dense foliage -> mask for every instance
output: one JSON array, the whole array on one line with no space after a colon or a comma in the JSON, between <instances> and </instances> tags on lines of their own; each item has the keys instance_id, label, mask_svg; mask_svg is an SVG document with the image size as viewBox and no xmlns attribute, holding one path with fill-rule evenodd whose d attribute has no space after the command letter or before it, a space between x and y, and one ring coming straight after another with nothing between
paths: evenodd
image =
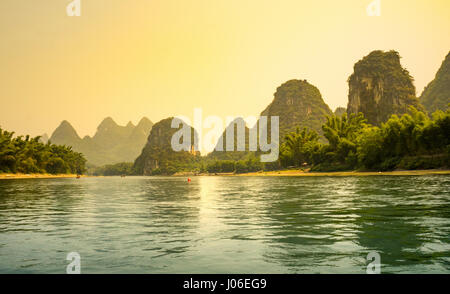
<instances>
[{"instance_id":1,"label":"dense foliage","mask_svg":"<svg viewBox=\"0 0 450 294\"><path fill-rule=\"evenodd\" d=\"M284 141L280 147L280 161L282 166L299 166L307 164L307 162L312 162L314 154L321 148L321 144L319 142L319 136L316 131L305 128L301 131L297 128L296 132L292 132L286 135Z\"/></svg>"},{"instance_id":2,"label":"dense foliage","mask_svg":"<svg viewBox=\"0 0 450 294\"><path fill-rule=\"evenodd\" d=\"M450 107L446 112L436 111L431 118L422 112L410 107L409 113L400 116L392 115L388 121L379 127L368 124L362 113L357 114L327 117L327 122L322 126L324 135L329 144L323 144L318 141L316 132L305 129L288 134L280 148L280 162L282 167L307 165L312 166L312 170L326 171L331 170L349 170L353 169L380 170L429 168L450 167Z\"/></svg>"},{"instance_id":3,"label":"dense foliage","mask_svg":"<svg viewBox=\"0 0 450 294\"><path fill-rule=\"evenodd\" d=\"M255 172L260 171L264 169L264 165L259 160L259 158L253 155L249 155L247 159L235 161L231 160L220 160L214 161L206 165L206 169L201 172L216 173L240 173Z\"/></svg>"},{"instance_id":4,"label":"dense foliage","mask_svg":"<svg viewBox=\"0 0 450 294\"><path fill-rule=\"evenodd\" d=\"M431 118L425 113L410 106L409 112L400 116L392 115L387 122L377 126L370 125L362 113L355 114L329 115L322 127L323 140L316 131L305 127L286 134L281 142L279 161L271 163L260 163L259 158L260 152L245 152L245 156L226 158L227 151L222 152L224 156L210 156L202 157L185 152L174 152L168 145L169 138L173 132L166 121L152 130L151 137L143 153L135 163L133 172L150 175L165 174L188 171L199 173L242 173L285 168L310 168L315 171L366 170L419 169L450 167L450 108L446 112L436 111ZM110 171L120 166L109 166ZM126 172L110 172L118 175ZM236 156L236 151L230 153Z\"/></svg>"},{"instance_id":5,"label":"dense foliage","mask_svg":"<svg viewBox=\"0 0 450 294\"><path fill-rule=\"evenodd\" d=\"M434 80L429 83L424 90L420 98L421 102L430 113L436 110L445 110L450 102L450 51L446 57L436 75Z\"/></svg>"},{"instance_id":6,"label":"dense foliage","mask_svg":"<svg viewBox=\"0 0 450 294\"><path fill-rule=\"evenodd\" d=\"M82 154L73 151L71 147L51 144L50 142L45 144L40 141L40 137L33 138L20 136L14 138L14 133L0 129L0 172L5 173L41 173L64 174L82 174L85 170L85 165L86 161Z\"/></svg>"}]
</instances>

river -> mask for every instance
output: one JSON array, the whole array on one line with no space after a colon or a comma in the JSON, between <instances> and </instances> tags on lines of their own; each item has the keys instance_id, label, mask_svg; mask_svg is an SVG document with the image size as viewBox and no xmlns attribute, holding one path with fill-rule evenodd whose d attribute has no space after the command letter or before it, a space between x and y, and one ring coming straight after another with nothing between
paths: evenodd
<instances>
[{"instance_id":1,"label":"river","mask_svg":"<svg viewBox=\"0 0 450 294\"><path fill-rule=\"evenodd\" d=\"M450 273L450 175L433 175L427 176L298 177L193 177L190 183L184 177L116 177L69 179L33 179L0 181L0 273L65 273L69 263L66 259L68 252L76 252L80 255L81 273L366 273L368 253L373 251L380 255L381 273Z\"/></svg>"}]
</instances>

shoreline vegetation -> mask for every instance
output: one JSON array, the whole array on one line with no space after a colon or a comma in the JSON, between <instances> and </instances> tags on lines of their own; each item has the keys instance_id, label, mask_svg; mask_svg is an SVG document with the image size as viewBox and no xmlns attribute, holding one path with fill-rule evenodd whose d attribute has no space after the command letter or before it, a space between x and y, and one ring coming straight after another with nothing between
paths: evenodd
<instances>
[{"instance_id":1,"label":"shoreline vegetation","mask_svg":"<svg viewBox=\"0 0 450 294\"><path fill-rule=\"evenodd\" d=\"M344 177L353 176L412 176L435 175L450 175L450 169L439 169L417 170L408 170L382 171L377 172L371 171L346 171L324 172L313 172L305 170L291 169L293 170L264 171L244 173L206 173L196 174L189 172L182 172L171 175L173 177L185 177L190 176L194 177L203 176L219 176L224 177L228 176L247 177L257 176L270 177L321 177L340 176ZM77 174L57 174L59 175L51 174L0 174L0 180L17 179L60 179L77 178ZM110 177L108 176L103 176L81 175L82 178L101 177ZM131 177L135 177L137 175L131 175ZM153 176L144 176L147 177L155 177Z\"/></svg>"},{"instance_id":2,"label":"shoreline vegetation","mask_svg":"<svg viewBox=\"0 0 450 294\"><path fill-rule=\"evenodd\" d=\"M256 156L261 152L248 152L239 160L223 160L207 157L194 156L187 166L177 165L179 158L168 158L168 161L144 175L178 175L182 174L199 175L240 175L245 176L254 175L263 176L294 175L299 176L350 175L401 174L429 174L436 170L448 170L450 165L450 148L448 132L450 125L450 108L445 112L436 110L431 117L411 106L409 112L399 117L394 115L379 127L368 124L362 113L338 116L334 115L327 117L327 121L323 126L323 135L329 144L322 143L317 132L305 128L287 134L280 146L280 155L277 161L272 163L261 163ZM86 160L82 153L74 152L70 146L55 145L50 142L44 144L39 141L40 137L32 138L25 136L13 137L14 133L0 130L0 179L11 178L68 178L86 173L95 176L115 176L143 175L136 168L136 163L120 163L97 168L86 169Z\"/></svg>"},{"instance_id":3,"label":"shoreline vegetation","mask_svg":"<svg viewBox=\"0 0 450 294\"><path fill-rule=\"evenodd\" d=\"M261 114L261 118L275 116L279 118L278 133L272 133L272 127L256 125L252 129L271 133L265 137L255 136L252 146L261 146L250 149L250 131L243 118L237 118L228 125L217 142L214 151L206 155L200 155L195 128L184 123L177 129L173 127L173 117L166 118L153 125L149 120L147 126L151 131L140 155L132 162L120 162L97 166L86 159L90 155L82 153L77 144L73 144L61 138L79 138L71 125L64 121L45 144L40 137L17 136L0 128L0 173L11 174L86 174L90 176L171 175L187 174L194 175L296 175L302 176L395 174L402 173L416 174L423 170L450 170L450 105L448 99L448 87L439 88L439 103L429 109L425 108L416 96L412 76L401 66L399 52L375 50L355 64L353 74L348 78L349 90L347 109L341 108L333 113L326 104L317 88L305 80L289 80L277 88L272 101ZM92 140L99 136L104 138L96 143L97 149L126 139L134 126L130 123L125 127L118 127L111 118L106 118L99 127L99 132ZM181 128L189 128L191 137L189 143L181 150L173 147L172 140ZM269 152L261 144L266 145L271 141L270 156L276 149L277 159L271 163L261 159ZM445 62L439 71L440 81L446 81L449 63ZM428 87L431 102L437 94L435 85L431 83ZM233 146L226 151L222 152L224 146ZM65 145L52 144L53 139ZM122 153L123 148L118 148L117 152ZM101 151L106 156L109 151Z\"/></svg>"},{"instance_id":4,"label":"shoreline vegetation","mask_svg":"<svg viewBox=\"0 0 450 294\"><path fill-rule=\"evenodd\" d=\"M9 173L5 174L0 174L0 180L15 179L45 179L66 178L70 178L85 177L89 177L85 175L67 174L57 174L39 173L27 174L17 173L11 174L13 173Z\"/></svg>"},{"instance_id":5,"label":"shoreline vegetation","mask_svg":"<svg viewBox=\"0 0 450 294\"><path fill-rule=\"evenodd\" d=\"M354 171L320 172L310 172L299 170L287 170L275 171L255 172L243 174L237 174L237 176L307 176L317 177L324 176L381 176L379 175L388 176L407 176L430 175L450 175L450 170L431 169L429 170L408 170L386 171L381 171L377 172L371 171Z\"/></svg>"},{"instance_id":6,"label":"shoreline vegetation","mask_svg":"<svg viewBox=\"0 0 450 294\"><path fill-rule=\"evenodd\" d=\"M43 143L40 136L33 138L29 136L14 136L14 132L9 132L0 128L0 174L12 175L13 174L37 174L46 175L50 174L54 175L83 174L86 170L85 166L86 160L83 154L74 151L71 146L59 145L52 144L51 142Z\"/></svg>"},{"instance_id":7,"label":"shoreline vegetation","mask_svg":"<svg viewBox=\"0 0 450 294\"><path fill-rule=\"evenodd\" d=\"M321 172L310 171L309 169L304 170L298 169L290 169L286 170L262 171L255 172L241 173L204 173L196 174L188 172L182 172L172 175L177 177L194 176L243 176L241 177L250 176L267 176L271 177L284 176L297 176L310 177L333 176L381 176L379 175L388 176L404 176L435 175L450 175L450 169L403 170L385 171L343 171Z\"/></svg>"},{"instance_id":8,"label":"shoreline vegetation","mask_svg":"<svg viewBox=\"0 0 450 294\"><path fill-rule=\"evenodd\" d=\"M98 176L129 175L222 175L243 174L269 175L290 174L285 170L296 170L295 175L323 175L327 173L334 175L354 175L359 172L365 175L386 172L410 171L414 174L421 170L448 170L450 166L450 139L448 130L450 129L450 107L445 111L436 111L431 116L410 106L409 112L400 116L394 115L385 123L380 126L375 126L368 124L362 113L347 115L347 114L328 116L327 121L322 127L324 139L329 143L324 143L317 132L306 128L288 133L280 145L279 158L274 162L264 163L259 160L260 151L252 152L223 152L223 157L214 157L214 152L204 156L176 157L165 152L157 152L151 156L153 162L160 163L147 170L136 168L137 163L127 162L88 169L88 174ZM155 148L155 150L169 150L170 146L165 148Z\"/></svg>"}]
</instances>

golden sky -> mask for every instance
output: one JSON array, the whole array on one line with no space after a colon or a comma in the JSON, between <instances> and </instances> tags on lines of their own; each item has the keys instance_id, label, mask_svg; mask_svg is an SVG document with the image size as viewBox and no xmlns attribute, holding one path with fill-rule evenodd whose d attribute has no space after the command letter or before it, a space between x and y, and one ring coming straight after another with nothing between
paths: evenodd
<instances>
[{"instance_id":1,"label":"golden sky","mask_svg":"<svg viewBox=\"0 0 450 294\"><path fill-rule=\"evenodd\" d=\"M354 63L373 50L397 50L402 57L401 61L415 79L418 95L435 74L443 59L450 49L450 0L381 0L381 17L371 17L366 14L366 8L372 0L119 0L82 0L81 17L67 17L66 7L70 0L0 0L0 126L16 133L37 135L52 132L64 118L71 122L81 136L93 134L97 126L104 117L111 116L118 124L125 124L130 120L136 124L143 115L156 122L169 116L182 115L193 117L193 107L201 107L205 115L258 115L272 100L277 86L290 79L305 79L319 88L326 103L333 109L347 104L347 78L352 72Z\"/></svg>"}]
</instances>

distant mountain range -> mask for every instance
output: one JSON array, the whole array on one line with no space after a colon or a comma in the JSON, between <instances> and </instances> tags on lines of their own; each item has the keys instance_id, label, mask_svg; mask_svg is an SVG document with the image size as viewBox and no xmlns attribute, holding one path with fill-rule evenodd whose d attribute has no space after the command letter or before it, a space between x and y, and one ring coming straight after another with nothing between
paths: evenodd
<instances>
[{"instance_id":1,"label":"distant mountain range","mask_svg":"<svg viewBox=\"0 0 450 294\"><path fill-rule=\"evenodd\" d=\"M136 126L130 122L125 126L120 126L116 124L112 118L108 117L103 120L98 127L94 137L85 136L84 138L80 138L73 126L67 121L63 121L53 133L49 140L54 144L71 146L76 151L84 154L89 164L99 166L107 164L112 164L122 162L133 162L141 152L146 143L148 137L152 128L153 124L148 118L142 118ZM46 139L42 138L43 142Z\"/></svg>"},{"instance_id":2,"label":"distant mountain range","mask_svg":"<svg viewBox=\"0 0 450 294\"><path fill-rule=\"evenodd\" d=\"M304 80L296 79L287 81L277 88L272 102L260 114L264 116L279 116L280 128L280 142L287 133L306 127L322 134L322 128L327 116L362 112L370 124L379 125L384 122L393 114L404 114L410 105L422 110L427 109L430 113L437 109L445 110L450 102L450 52L446 57L434 80L427 86L419 99L416 96L413 80L408 71L401 66L399 53L395 51L384 52L377 49L355 63L354 71L348 80L349 88L347 108L339 107L333 112L324 101L318 88ZM125 126L119 126L109 117L102 121L93 137L86 136L82 140L69 122L63 121L49 139L52 143L72 146L75 151L82 152L90 163L94 165L114 164L120 162L133 162L138 173L150 174L176 168L170 164L174 157L185 163L198 160L198 154L184 152L180 155L175 155L170 152L167 139L175 130L169 127L170 118L160 121L157 128L151 132L153 124L149 119L143 118L136 127L130 122ZM214 160L221 159L238 160L248 156L248 128L246 127L245 151L233 152L212 152L207 157ZM225 130L222 136L222 144L226 143ZM45 142L46 135L40 139ZM234 127L232 123L227 128Z\"/></svg>"}]
</instances>

